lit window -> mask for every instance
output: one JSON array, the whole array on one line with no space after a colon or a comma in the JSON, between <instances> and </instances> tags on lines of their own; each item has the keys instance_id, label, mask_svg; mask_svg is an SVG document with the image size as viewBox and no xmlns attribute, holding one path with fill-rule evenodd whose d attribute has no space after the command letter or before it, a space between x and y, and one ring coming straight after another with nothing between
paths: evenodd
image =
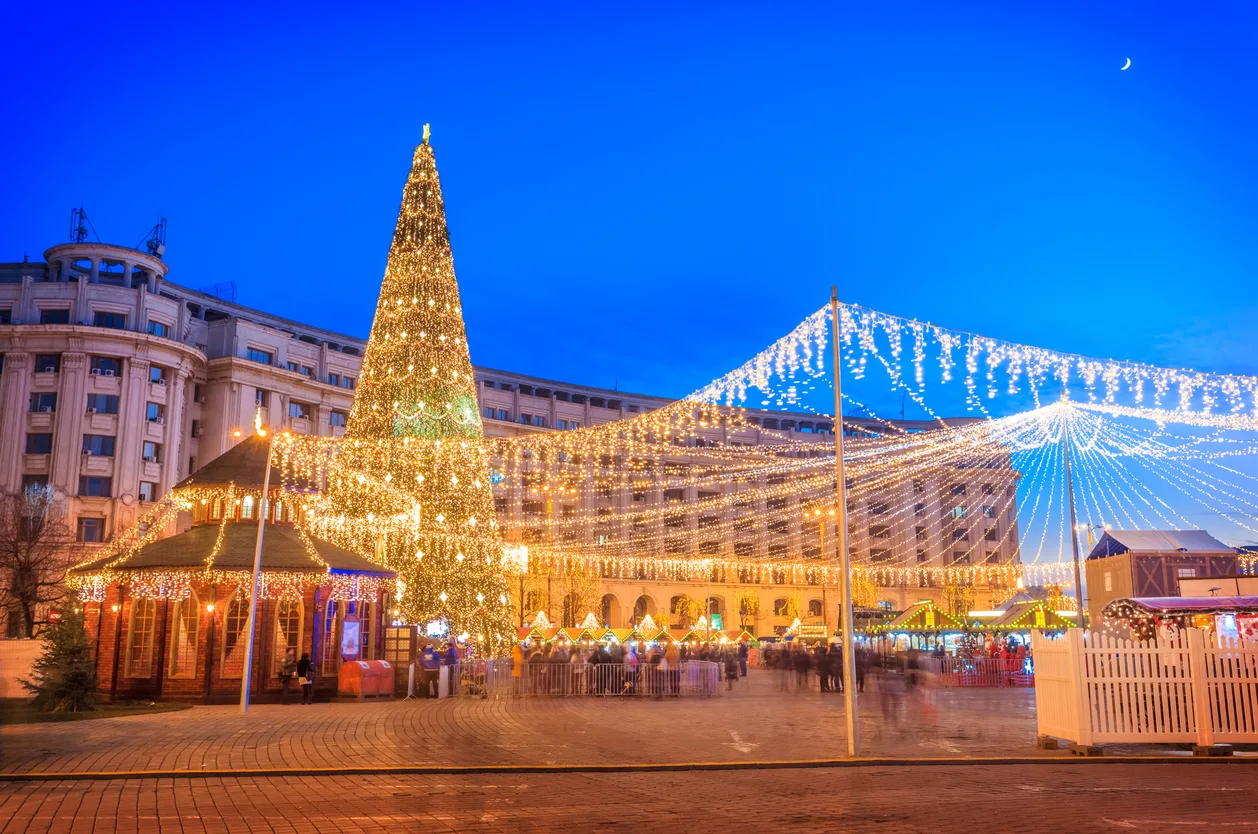
<instances>
[{"instance_id":1,"label":"lit window","mask_svg":"<svg viewBox=\"0 0 1258 834\"><path fill-rule=\"evenodd\" d=\"M254 498L250 495L246 495L243 499L241 517L243 519L251 519L254 517L253 513L254 507Z\"/></svg>"},{"instance_id":2,"label":"lit window","mask_svg":"<svg viewBox=\"0 0 1258 834\"><path fill-rule=\"evenodd\" d=\"M152 672L152 663L154 630L156 618L156 599L149 597L137 597L132 603L130 621L128 629L128 643L126 669L127 677L148 678Z\"/></svg>"},{"instance_id":3,"label":"lit window","mask_svg":"<svg viewBox=\"0 0 1258 834\"><path fill-rule=\"evenodd\" d=\"M195 673L199 615L199 601L194 592L187 596L174 602L173 625L171 637L170 669L169 673L171 678L193 678Z\"/></svg>"},{"instance_id":4,"label":"lit window","mask_svg":"<svg viewBox=\"0 0 1258 834\"><path fill-rule=\"evenodd\" d=\"M287 649L291 648L299 652L301 643L303 606L300 599L280 599L276 608L274 658L275 672L278 672L280 667L283 662Z\"/></svg>"},{"instance_id":5,"label":"lit window","mask_svg":"<svg viewBox=\"0 0 1258 834\"><path fill-rule=\"evenodd\" d=\"M249 598L239 586L233 594L228 604L224 621L224 633L221 676L225 678L240 678L243 673L247 641L246 631L248 626L249 610Z\"/></svg>"}]
</instances>

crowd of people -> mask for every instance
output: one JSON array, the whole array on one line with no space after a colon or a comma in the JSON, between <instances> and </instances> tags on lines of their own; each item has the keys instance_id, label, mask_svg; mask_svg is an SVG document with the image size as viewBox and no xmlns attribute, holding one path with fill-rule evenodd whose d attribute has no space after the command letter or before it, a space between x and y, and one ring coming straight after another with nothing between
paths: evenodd
<instances>
[{"instance_id":1,"label":"crowd of people","mask_svg":"<svg viewBox=\"0 0 1258 834\"><path fill-rule=\"evenodd\" d=\"M802 691L811 689L811 680L815 675L820 692L842 692L845 684L841 643L817 644L811 647L793 641L767 645L763 651L763 665L777 674L780 689L786 691ZM868 671L873 660L872 655L859 645L855 651L855 685L858 692L863 692Z\"/></svg>"},{"instance_id":2,"label":"crowd of people","mask_svg":"<svg viewBox=\"0 0 1258 834\"><path fill-rule=\"evenodd\" d=\"M689 661L715 662L718 679L723 678L731 689L735 680L746 675L749 652L746 642L718 647L705 645L695 648L674 642L659 644L612 643L608 644L565 644L515 645L512 654L513 690L518 693L591 694L638 694L679 696L682 690L683 665Z\"/></svg>"}]
</instances>

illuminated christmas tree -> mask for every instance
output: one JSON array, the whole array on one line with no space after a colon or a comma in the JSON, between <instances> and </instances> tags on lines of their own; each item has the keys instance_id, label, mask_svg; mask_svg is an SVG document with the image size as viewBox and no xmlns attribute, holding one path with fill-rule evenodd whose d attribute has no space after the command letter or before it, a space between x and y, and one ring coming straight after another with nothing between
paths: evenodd
<instances>
[{"instance_id":1,"label":"illuminated christmas tree","mask_svg":"<svg viewBox=\"0 0 1258 834\"><path fill-rule=\"evenodd\" d=\"M398 488L412 491L419 504L419 516L405 536L382 534L376 552L398 574L403 587L397 605L404 620L417 623L443 622L454 636L465 632L489 651L503 651L514 635L504 571L503 545L495 519L487 452L479 441L483 436L465 327L435 160L425 125L424 142L415 149L344 442L349 457ZM362 494L345 490L346 511L362 518L365 509Z\"/></svg>"}]
</instances>

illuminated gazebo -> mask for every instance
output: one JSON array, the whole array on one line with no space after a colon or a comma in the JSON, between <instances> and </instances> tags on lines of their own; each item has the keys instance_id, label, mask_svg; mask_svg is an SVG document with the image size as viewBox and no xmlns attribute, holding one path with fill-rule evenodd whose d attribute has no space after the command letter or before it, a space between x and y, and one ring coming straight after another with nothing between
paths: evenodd
<instances>
[{"instance_id":1,"label":"illuminated gazebo","mask_svg":"<svg viewBox=\"0 0 1258 834\"><path fill-rule=\"evenodd\" d=\"M112 699L165 698L228 701L239 697L247 646L251 583L269 441L258 433L246 439L178 485L131 528L68 573L67 580L88 606L88 623L95 631L99 688ZM316 693L335 692L342 657L380 658L394 574L362 556L308 535L303 529L304 497L282 487L283 479L271 469L269 511L261 554L260 588L251 677L255 695L274 696L280 689L277 672L288 648L311 654L316 666ZM347 619L358 623L352 645L343 645L343 626ZM162 536L173 528L183 532Z\"/></svg>"}]
</instances>

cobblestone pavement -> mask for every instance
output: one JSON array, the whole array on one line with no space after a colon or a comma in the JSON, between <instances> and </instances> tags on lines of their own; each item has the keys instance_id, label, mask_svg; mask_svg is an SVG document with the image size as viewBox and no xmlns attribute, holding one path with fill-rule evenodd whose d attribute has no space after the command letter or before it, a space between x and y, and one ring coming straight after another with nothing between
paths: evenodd
<instances>
[{"instance_id":1,"label":"cobblestone pavement","mask_svg":"<svg viewBox=\"0 0 1258 834\"><path fill-rule=\"evenodd\" d=\"M1258 769L1246 764L1047 764L627 774L427 776L344 776L154 779L0 784L0 831L11 832L326 832L686 831L756 831L927 832L941 834L1146 831L1174 834L1211 828L1224 832L1258 831Z\"/></svg>"},{"instance_id":2,"label":"cobblestone pavement","mask_svg":"<svg viewBox=\"0 0 1258 834\"><path fill-rule=\"evenodd\" d=\"M199 706L187 711L91 721L0 727L0 772L203 770L390 765L435 765L641 763L829 758L846 756L842 695L832 693L780 691L772 676L765 672L716 697L681 699L563 697L477 698L252 707L247 717L231 706ZM862 697L862 755L919 757L1067 755L1037 751L1031 690L936 690L932 702L885 703L871 690Z\"/></svg>"}]
</instances>

